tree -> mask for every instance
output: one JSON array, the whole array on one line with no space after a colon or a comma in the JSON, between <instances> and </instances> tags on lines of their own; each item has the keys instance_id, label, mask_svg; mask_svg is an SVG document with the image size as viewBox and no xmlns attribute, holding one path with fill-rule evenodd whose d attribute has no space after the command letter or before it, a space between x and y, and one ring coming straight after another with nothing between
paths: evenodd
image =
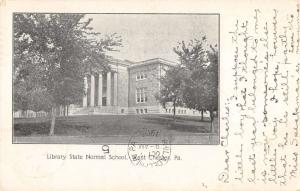
<instances>
[{"instance_id":1,"label":"tree","mask_svg":"<svg viewBox=\"0 0 300 191\"><path fill-rule=\"evenodd\" d=\"M182 68L179 66L174 66L164 71L166 72L164 76L160 78L161 87L160 92L155 96L156 98L165 109L167 104L171 101L173 108L173 119L175 120L176 111L176 107L182 105L182 91L181 91L183 80L184 73Z\"/></svg>"},{"instance_id":2,"label":"tree","mask_svg":"<svg viewBox=\"0 0 300 191\"><path fill-rule=\"evenodd\" d=\"M203 37L201 41L197 40L191 41L187 46L185 42L178 43L178 47L174 48L174 52L178 55L181 65L187 70L184 81L182 89L182 97L183 101L188 108L195 109L201 111L203 120L203 111L207 109L210 113L210 118L212 123L214 117L213 112L217 111L218 107L218 52L215 47L207 46L206 41L206 37Z\"/></svg>"},{"instance_id":3,"label":"tree","mask_svg":"<svg viewBox=\"0 0 300 191\"><path fill-rule=\"evenodd\" d=\"M14 103L15 109L26 109L51 111L51 122L50 135L54 134L56 107L60 105L67 105L78 102L83 93L83 80L84 75L95 70L110 70L105 54L106 51L113 51L117 47L121 45L121 39L115 34L103 37L99 33L93 32L93 28L89 26L93 19L86 19L84 14L54 14L23 13L14 15L13 23L14 31Z\"/></svg>"}]
</instances>

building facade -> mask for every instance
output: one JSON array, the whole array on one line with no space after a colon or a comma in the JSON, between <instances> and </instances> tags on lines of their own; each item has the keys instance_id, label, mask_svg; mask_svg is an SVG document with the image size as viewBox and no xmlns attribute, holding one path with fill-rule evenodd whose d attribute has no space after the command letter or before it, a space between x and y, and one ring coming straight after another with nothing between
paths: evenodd
<instances>
[{"instance_id":1,"label":"building facade","mask_svg":"<svg viewBox=\"0 0 300 191\"><path fill-rule=\"evenodd\" d=\"M163 108L155 97L159 93L161 86L160 79L164 74L166 69L177 64L161 58L156 58L154 59L147 60L140 62L135 62L112 59L110 62L111 72L105 72L93 73L84 77L84 85L85 93L82 98L82 104L78 105L70 105L68 109L60 107L57 111L58 116L64 115L66 110L70 116L75 115L87 115L124 114L168 114L172 115L174 110L172 104L167 104L166 108ZM48 114L44 112L36 112L28 110L24 116L24 112L18 111L14 113L14 117L28 117L46 116ZM176 107L176 115L200 115L199 111L189 109L182 107ZM209 116L206 112L205 115Z\"/></svg>"},{"instance_id":2,"label":"building facade","mask_svg":"<svg viewBox=\"0 0 300 191\"><path fill-rule=\"evenodd\" d=\"M86 94L82 97L82 105L71 105L68 115L109 114L155 114L159 113L164 114L173 114L173 108L171 104L167 107L163 108L155 97L159 93L161 85L160 82L160 78L164 75L164 71L169 67L175 66L177 64L161 58L157 58L148 60L140 62L134 62L119 60L112 60L110 66L112 71L103 73L96 73L89 75L84 78L85 90ZM187 109L188 108L176 107L176 114L189 115L199 115L198 111Z\"/></svg>"}]
</instances>

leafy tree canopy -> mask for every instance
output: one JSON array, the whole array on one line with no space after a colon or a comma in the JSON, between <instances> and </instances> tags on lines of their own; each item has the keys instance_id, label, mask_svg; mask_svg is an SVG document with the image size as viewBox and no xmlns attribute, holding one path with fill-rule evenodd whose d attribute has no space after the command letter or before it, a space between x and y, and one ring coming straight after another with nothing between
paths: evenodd
<instances>
[{"instance_id":1,"label":"leafy tree canopy","mask_svg":"<svg viewBox=\"0 0 300 191\"><path fill-rule=\"evenodd\" d=\"M169 68L165 70L165 75L161 77L160 81L161 83L161 88L159 94L156 95L156 99L158 99L162 106L165 108L167 103L172 102L175 106L179 106L182 105L182 87L183 83L184 75L182 68L179 66L175 66Z\"/></svg>"},{"instance_id":2,"label":"leafy tree canopy","mask_svg":"<svg viewBox=\"0 0 300 191\"><path fill-rule=\"evenodd\" d=\"M200 111L203 110L216 111L218 108L218 51L216 46L208 46L206 42L206 37L204 37L200 40L195 40L191 41L187 44L184 42L179 43L177 47L173 51L178 55L182 67L185 68L184 83L182 90L182 95L183 101L188 108L195 109Z\"/></svg>"},{"instance_id":3,"label":"leafy tree canopy","mask_svg":"<svg viewBox=\"0 0 300 191\"><path fill-rule=\"evenodd\" d=\"M100 70L110 70L105 54L106 51L115 51L117 46L121 46L121 38L115 34L108 36L103 36L99 33L93 31L93 28L89 26L93 19L87 19L84 14L33 14L24 13L20 14L14 14L13 24L14 30L14 103L15 109L21 109L44 110L49 111L50 108L56 105L66 105L79 102L80 97L83 93L83 76L87 73Z\"/></svg>"}]
</instances>

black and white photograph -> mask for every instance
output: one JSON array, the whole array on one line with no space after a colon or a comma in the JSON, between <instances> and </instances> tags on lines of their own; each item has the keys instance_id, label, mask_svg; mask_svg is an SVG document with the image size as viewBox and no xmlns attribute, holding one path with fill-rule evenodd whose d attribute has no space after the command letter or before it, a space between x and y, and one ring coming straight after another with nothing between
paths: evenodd
<instances>
[{"instance_id":1,"label":"black and white photograph","mask_svg":"<svg viewBox=\"0 0 300 191\"><path fill-rule=\"evenodd\" d=\"M300 141L300 1L272 0L267 1L251 0L240 1L148 0L144 1L130 0L106 0L72 1L0 0L0 147L0 190L7 191L69 191L113 191L117 190L144 191L160 190L173 191L227 191L231 190L260 191L300 191L299 149Z\"/></svg>"},{"instance_id":2,"label":"black and white photograph","mask_svg":"<svg viewBox=\"0 0 300 191\"><path fill-rule=\"evenodd\" d=\"M219 29L220 23L219 14L211 13L193 13L189 14L177 13L45 13L14 12L13 17L13 59L12 72L13 120L12 143L25 144L127 144L140 132L146 132L153 135L138 140L142 144L161 144L162 140L158 137L163 137L172 145L219 145L219 119ZM157 132L160 136L152 136Z\"/></svg>"}]
</instances>

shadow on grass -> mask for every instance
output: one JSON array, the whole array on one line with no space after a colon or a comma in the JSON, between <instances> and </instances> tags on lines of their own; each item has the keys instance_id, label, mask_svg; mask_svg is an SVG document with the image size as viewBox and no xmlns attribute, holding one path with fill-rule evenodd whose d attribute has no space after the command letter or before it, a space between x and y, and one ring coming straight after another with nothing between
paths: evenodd
<instances>
[{"instance_id":1,"label":"shadow on grass","mask_svg":"<svg viewBox=\"0 0 300 191\"><path fill-rule=\"evenodd\" d=\"M148 116L143 118L147 124L148 123L162 125L167 126L167 130L174 130L180 132L200 133L208 133L211 131L210 122L205 121L201 121L201 119L197 119L185 116L176 116L175 121L174 121L172 116Z\"/></svg>"},{"instance_id":2,"label":"shadow on grass","mask_svg":"<svg viewBox=\"0 0 300 191\"><path fill-rule=\"evenodd\" d=\"M186 133L210 133L210 122L206 121L202 122L200 117L192 116L176 116L176 122L171 115L148 115L125 115L127 116L110 115L77 116L66 118L62 117L58 117L56 121L55 130L54 134L57 135L75 136L90 135L130 135L138 129L142 127L160 129L169 133L178 135L183 132ZM45 118L43 119L14 119L14 136L48 136L50 129L50 118Z\"/></svg>"},{"instance_id":3,"label":"shadow on grass","mask_svg":"<svg viewBox=\"0 0 300 191\"><path fill-rule=\"evenodd\" d=\"M173 121L173 119L172 118L168 118L157 116L146 116L148 117L143 117L143 119L146 123L157 124L162 125L166 125Z\"/></svg>"},{"instance_id":4,"label":"shadow on grass","mask_svg":"<svg viewBox=\"0 0 300 191\"><path fill-rule=\"evenodd\" d=\"M48 135L50 131L50 121L46 122L22 123L14 124L14 136L30 136L39 135L37 136L44 135ZM76 135L80 135L87 132L90 127L88 125L78 124L78 125L70 123L70 124L66 122L62 121L58 121L57 120L54 134L59 135L70 135L68 134Z\"/></svg>"},{"instance_id":5,"label":"shadow on grass","mask_svg":"<svg viewBox=\"0 0 300 191\"><path fill-rule=\"evenodd\" d=\"M170 123L168 126L168 130L173 130L181 132L199 133L208 133L212 130L209 129L211 129L209 125L198 125L200 126L194 125L187 125L174 122L175 123Z\"/></svg>"}]
</instances>

